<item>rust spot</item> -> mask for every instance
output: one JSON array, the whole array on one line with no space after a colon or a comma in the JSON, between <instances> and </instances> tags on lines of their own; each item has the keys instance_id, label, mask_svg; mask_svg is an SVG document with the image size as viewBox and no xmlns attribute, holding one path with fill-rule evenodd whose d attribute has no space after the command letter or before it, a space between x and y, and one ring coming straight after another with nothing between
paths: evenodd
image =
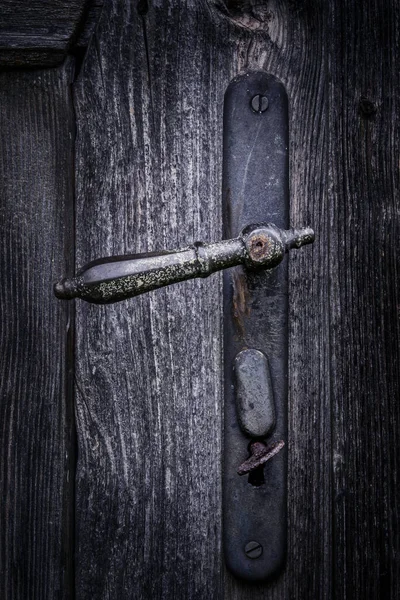
<instances>
[{"instance_id":1,"label":"rust spot","mask_svg":"<svg viewBox=\"0 0 400 600\"><path fill-rule=\"evenodd\" d=\"M272 242L271 238L265 235L259 234L249 239L249 254L253 261L261 261L270 255L272 248Z\"/></svg>"},{"instance_id":2,"label":"rust spot","mask_svg":"<svg viewBox=\"0 0 400 600\"><path fill-rule=\"evenodd\" d=\"M233 275L233 319L236 325L236 328L241 339L244 339L245 330L245 326L244 322L245 318L249 316L250 312L250 295L247 284L247 278L245 273L241 267L235 269Z\"/></svg>"},{"instance_id":3,"label":"rust spot","mask_svg":"<svg viewBox=\"0 0 400 600\"><path fill-rule=\"evenodd\" d=\"M284 447L285 443L281 439L280 441L271 443L267 446L264 442L259 441L251 442L250 448L251 456L238 467L237 472L240 476L251 472L257 469L264 464L279 452Z\"/></svg>"}]
</instances>

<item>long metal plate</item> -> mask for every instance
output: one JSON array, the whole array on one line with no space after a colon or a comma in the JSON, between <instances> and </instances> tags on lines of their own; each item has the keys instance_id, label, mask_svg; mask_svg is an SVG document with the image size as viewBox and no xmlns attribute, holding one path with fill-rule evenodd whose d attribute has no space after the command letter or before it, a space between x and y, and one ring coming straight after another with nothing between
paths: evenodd
<instances>
[{"instance_id":1,"label":"long metal plate","mask_svg":"<svg viewBox=\"0 0 400 600\"><path fill-rule=\"evenodd\" d=\"M223 489L224 549L226 562L229 568L236 576L253 581L263 580L276 574L284 563L287 534L286 500L287 476L287 352L288 335L287 320L288 292L287 256L280 265L271 271L251 273L238 266L224 272L224 332L225 396ZM225 95L224 114L223 207L225 238L236 237L248 223L271 222L282 228L288 228L288 113L286 92L282 84L274 77L263 72L251 72L237 77L229 85ZM263 352L268 358L271 374L276 416L276 425L266 442L285 441L285 447L253 475L238 476L237 469L249 456L250 437L243 433L239 425L235 402L234 360L237 354L245 348L254 348ZM268 99L268 109L256 112L253 107L262 109L267 102L252 99L259 94Z\"/></svg>"}]
</instances>

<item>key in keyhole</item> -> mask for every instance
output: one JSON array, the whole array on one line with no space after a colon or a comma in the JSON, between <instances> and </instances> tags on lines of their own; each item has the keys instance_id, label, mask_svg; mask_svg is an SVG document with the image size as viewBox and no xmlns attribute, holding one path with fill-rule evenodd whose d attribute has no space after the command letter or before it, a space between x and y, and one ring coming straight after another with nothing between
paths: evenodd
<instances>
[{"instance_id":1,"label":"key in keyhole","mask_svg":"<svg viewBox=\"0 0 400 600\"><path fill-rule=\"evenodd\" d=\"M264 442L254 441L250 444L250 450L251 456L238 467L237 471L239 475L249 474L249 483L257 487L265 483L264 474L264 464L279 452L285 445L283 440L266 445Z\"/></svg>"}]
</instances>

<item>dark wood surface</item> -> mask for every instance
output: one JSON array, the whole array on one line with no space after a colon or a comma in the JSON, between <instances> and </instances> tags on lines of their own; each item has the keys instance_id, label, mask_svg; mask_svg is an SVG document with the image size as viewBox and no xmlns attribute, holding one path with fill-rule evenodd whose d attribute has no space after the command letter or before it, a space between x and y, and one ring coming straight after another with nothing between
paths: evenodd
<instances>
[{"instance_id":1,"label":"dark wood surface","mask_svg":"<svg viewBox=\"0 0 400 600\"><path fill-rule=\"evenodd\" d=\"M91 36L95 29L99 20L104 3L104 0L88 0L86 3L86 13L78 34L73 42L72 51L75 54L80 51L84 52L89 44Z\"/></svg>"},{"instance_id":2,"label":"dark wood surface","mask_svg":"<svg viewBox=\"0 0 400 600\"><path fill-rule=\"evenodd\" d=\"M68 52L80 36L81 43L87 40L87 34L83 32L86 17L89 10L89 29L98 12L99 0L0 0L0 68L31 67L49 67L61 64Z\"/></svg>"},{"instance_id":3,"label":"dark wood surface","mask_svg":"<svg viewBox=\"0 0 400 600\"><path fill-rule=\"evenodd\" d=\"M220 552L221 524L221 288L218 274L206 281L186 283L108 308L78 305L77 354L77 419L80 453L77 476L77 589L79 598L302 598L397 598L399 594L399 541L396 479L399 457L398 289L396 247L398 236L398 77L395 67L398 58L399 12L394 2L372 3L357 9L357 3L278 2L262 6L257 2L165 2L139 3L141 17L130 2L112 1L105 9L78 83L74 87L78 129L77 152L77 264L101 255L175 247L197 239L218 239L221 233L221 157L223 94L231 78L244 69L264 69L280 78L288 89L290 108L291 217L293 225L312 224L319 236L311 252L290 256L289 541L287 569L276 582L252 587L234 580L224 569ZM370 116L368 99L378 109Z\"/></svg>"},{"instance_id":4,"label":"dark wood surface","mask_svg":"<svg viewBox=\"0 0 400 600\"><path fill-rule=\"evenodd\" d=\"M77 412L79 455L77 470L76 514L77 518L76 577L77 598L210 598L222 595L221 516L221 279L217 277L152 292L132 301L106 307L77 304ZM77 180L77 263L81 265L95 256L178 247L197 239L212 240L221 238L220 200L221 176L220 154L222 137L221 123L223 87L214 79L214 64L219 32L204 7L158 4L141 18L132 3L112 2L106 6L74 91L77 124L76 170Z\"/></svg>"},{"instance_id":5,"label":"dark wood surface","mask_svg":"<svg viewBox=\"0 0 400 600\"><path fill-rule=\"evenodd\" d=\"M400 596L400 526L399 522L400 408L399 261L397 243L400 233L399 127L400 123L399 75L397 67L399 59L400 8L398 3L374 2L365 10L348 3L336 2L331 11L331 29L328 69L331 76L327 88L329 134L327 178L329 194L330 246L330 362L332 422L333 514L334 579L337 598L396 598Z\"/></svg>"},{"instance_id":6,"label":"dark wood surface","mask_svg":"<svg viewBox=\"0 0 400 600\"><path fill-rule=\"evenodd\" d=\"M198 239L213 241L222 237L221 183L223 93L232 77L247 69L262 69L277 76L287 88L290 114L291 224L311 224L318 234L313 248L290 255L288 554L286 569L275 582L253 586L237 581L225 569L221 552L222 348L222 276L178 284L117 305L101 307L76 302L75 395L78 451L75 498L75 595L77 599L248 600L394 600L400 597L399 466L399 281L396 245L399 235L399 100L400 8L395 0L346 1L168 0L109 0L102 9L96 1L87 31L100 19L72 91L77 131L75 151L75 215L77 267L98 256L179 247ZM68 64L63 70L3 75L0 81L2 132L3 255L5 283L2 287L2 426L0 475L6 500L0 510L0 559L5 575L1 582L8 599L68 597L71 587L71 427L70 382L72 308L51 300L51 281L73 270L70 143L71 117Z\"/></svg>"},{"instance_id":7,"label":"dark wood surface","mask_svg":"<svg viewBox=\"0 0 400 600\"><path fill-rule=\"evenodd\" d=\"M73 587L72 513L73 507L74 457L73 399L69 371L72 365L72 306L55 302L52 291L52 283L62 270L71 268L73 260L73 113L70 89L72 70L69 60L62 68L44 71L1 73L0 78L0 198L0 267L1 273L0 310L0 598L5 600L24 599L41 600L70 599Z\"/></svg>"}]
</instances>

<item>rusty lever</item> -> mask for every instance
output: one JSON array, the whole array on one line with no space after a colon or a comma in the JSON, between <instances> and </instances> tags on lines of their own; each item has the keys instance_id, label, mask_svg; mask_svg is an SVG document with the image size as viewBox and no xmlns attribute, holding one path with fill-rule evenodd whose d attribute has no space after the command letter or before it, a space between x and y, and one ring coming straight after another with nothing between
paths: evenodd
<instances>
[{"instance_id":1,"label":"rusty lever","mask_svg":"<svg viewBox=\"0 0 400 600\"><path fill-rule=\"evenodd\" d=\"M272 224L257 224L245 227L238 238L210 244L196 243L192 246L180 250L103 258L89 263L71 279L66 278L55 284L54 289L55 295L60 299L80 298L92 303L105 304L116 302L171 284L197 277L206 277L216 271L241 264L251 269L270 269L280 263L289 248L298 248L314 241L314 231L309 228L283 230Z\"/></svg>"},{"instance_id":2,"label":"rusty lever","mask_svg":"<svg viewBox=\"0 0 400 600\"><path fill-rule=\"evenodd\" d=\"M263 465L280 451L284 447L285 443L281 440L277 442L274 442L267 446L265 443L259 441L255 441L250 444L250 448L251 456L238 467L237 472L240 475L248 474Z\"/></svg>"}]
</instances>

